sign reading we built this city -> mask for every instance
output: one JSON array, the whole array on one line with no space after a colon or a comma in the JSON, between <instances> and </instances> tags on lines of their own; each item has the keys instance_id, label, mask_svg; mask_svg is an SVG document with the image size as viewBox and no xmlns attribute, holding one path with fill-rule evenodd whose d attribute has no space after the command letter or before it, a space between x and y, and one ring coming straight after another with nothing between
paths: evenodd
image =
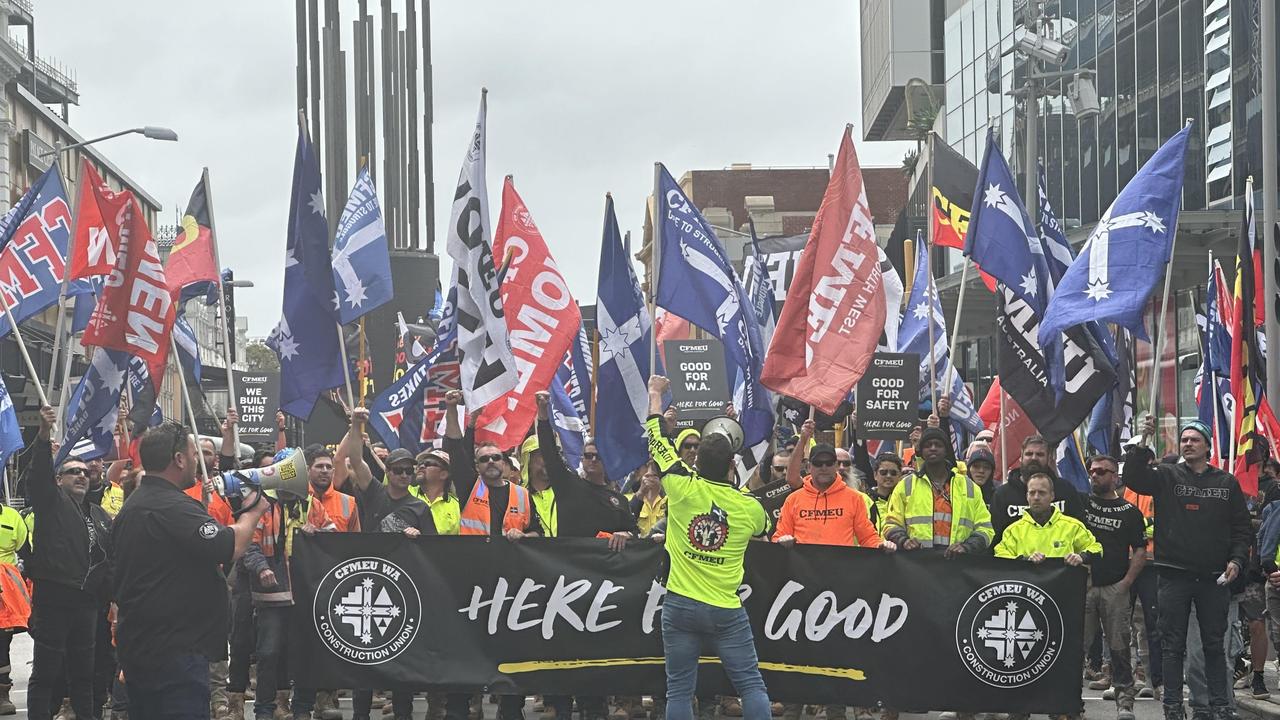
<instances>
[{"instance_id":1,"label":"sign reading we built this city","mask_svg":"<svg viewBox=\"0 0 1280 720\"><path fill-rule=\"evenodd\" d=\"M233 371L239 412L239 435L242 440L250 442L270 442L275 440L277 433L276 416L280 403L280 376L278 372L273 373Z\"/></svg>"}]
</instances>

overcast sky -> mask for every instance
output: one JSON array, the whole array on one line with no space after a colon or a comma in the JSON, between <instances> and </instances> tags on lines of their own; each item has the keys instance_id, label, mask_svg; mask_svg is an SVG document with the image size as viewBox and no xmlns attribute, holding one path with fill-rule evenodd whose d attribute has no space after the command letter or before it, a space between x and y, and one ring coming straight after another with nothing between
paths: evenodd
<instances>
[{"instance_id":1,"label":"overcast sky","mask_svg":"<svg viewBox=\"0 0 1280 720\"><path fill-rule=\"evenodd\" d=\"M605 191L613 192L621 227L639 234L654 161L663 161L678 178L685 170L721 168L735 162L783 166L825 165L846 122L855 123L855 141L861 137L857 3L852 0L811 0L786 4L770 0L650 0L622 3L597 0L436 0L432 4L438 250L442 253L450 197L477 111L480 86L489 87L488 180L492 214L497 220L503 175L510 173L578 299L593 303ZM204 165L210 167L222 263L258 285L238 294L237 311L250 317L250 336L265 336L279 319L287 212L296 129L293 1L223 0L214 4L137 0L122 4L36 0L36 53L74 69L82 103L71 109L71 125L86 138L142 124L170 126L181 136L177 144L128 137L102 144L103 153L166 206L163 223L185 202ZM906 147L903 143L857 144L864 165L898 165ZM343 0L344 48L348 48L356 3Z\"/></svg>"}]
</instances>

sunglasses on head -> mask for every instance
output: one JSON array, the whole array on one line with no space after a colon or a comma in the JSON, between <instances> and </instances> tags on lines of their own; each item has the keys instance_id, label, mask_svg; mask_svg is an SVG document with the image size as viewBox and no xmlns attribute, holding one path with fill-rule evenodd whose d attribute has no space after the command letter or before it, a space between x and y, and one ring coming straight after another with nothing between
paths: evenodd
<instances>
[{"instance_id":1,"label":"sunglasses on head","mask_svg":"<svg viewBox=\"0 0 1280 720\"><path fill-rule=\"evenodd\" d=\"M834 466L836 463L836 459L822 460L814 460L810 459L810 465L813 467L817 467L821 468L830 467Z\"/></svg>"},{"instance_id":2,"label":"sunglasses on head","mask_svg":"<svg viewBox=\"0 0 1280 720\"><path fill-rule=\"evenodd\" d=\"M599 454L595 452L584 452L581 457L585 460L595 460L599 459Z\"/></svg>"},{"instance_id":3,"label":"sunglasses on head","mask_svg":"<svg viewBox=\"0 0 1280 720\"><path fill-rule=\"evenodd\" d=\"M476 456L476 461L479 463L497 463L502 462L505 458L504 454L498 453L482 455Z\"/></svg>"}]
</instances>

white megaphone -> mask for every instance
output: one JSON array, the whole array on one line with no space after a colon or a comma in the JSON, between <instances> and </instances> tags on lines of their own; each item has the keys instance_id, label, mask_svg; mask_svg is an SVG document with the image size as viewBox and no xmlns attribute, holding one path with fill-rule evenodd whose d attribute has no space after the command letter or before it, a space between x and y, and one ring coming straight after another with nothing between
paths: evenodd
<instances>
[{"instance_id":1,"label":"white megaphone","mask_svg":"<svg viewBox=\"0 0 1280 720\"><path fill-rule=\"evenodd\" d=\"M284 457L272 465L261 468L246 468L224 473L219 477L214 478L214 484L218 493L226 498L238 498L242 496L247 486L261 492L273 490L278 494L286 494L305 499L309 490L309 478L303 452L300 448L294 448Z\"/></svg>"},{"instance_id":2,"label":"white megaphone","mask_svg":"<svg viewBox=\"0 0 1280 720\"><path fill-rule=\"evenodd\" d=\"M740 423L728 416L721 416L710 419L706 422L702 430L702 435L718 434L727 438L731 445L733 452L738 452L742 447L744 440L744 432Z\"/></svg>"}]
</instances>

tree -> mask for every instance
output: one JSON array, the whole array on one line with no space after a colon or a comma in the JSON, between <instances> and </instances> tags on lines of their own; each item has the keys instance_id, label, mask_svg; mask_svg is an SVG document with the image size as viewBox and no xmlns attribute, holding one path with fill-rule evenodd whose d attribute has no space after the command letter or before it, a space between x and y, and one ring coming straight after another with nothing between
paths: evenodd
<instances>
[{"instance_id":1,"label":"tree","mask_svg":"<svg viewBox=\"0 0 1280 720\"><path fill-rule=\"evenodd\" d=\"M280 366L277 354L261 340L255 340L248 343L245 348L245 361L250 371L280 371Z\"/></svg>"}]
</instances>

